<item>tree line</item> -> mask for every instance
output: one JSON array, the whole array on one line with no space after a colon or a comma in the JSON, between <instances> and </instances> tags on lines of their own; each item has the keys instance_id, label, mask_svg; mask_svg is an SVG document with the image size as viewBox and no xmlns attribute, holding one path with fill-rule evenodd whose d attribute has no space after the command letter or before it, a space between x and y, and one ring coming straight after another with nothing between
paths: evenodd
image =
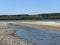
<instances>
[{"instance_id":1,"label":"tree line","mask_svg":"<svg viewBox=\"0 0 60 45\"><path fill-rule=\"evenodd\" d=\"M38 20L51 19L60 19L60 13L50 13L46 14L38 14L32 15L26 14L22 14L10 15L0 15L0 20Z\"/></svg>"}]
</instances>

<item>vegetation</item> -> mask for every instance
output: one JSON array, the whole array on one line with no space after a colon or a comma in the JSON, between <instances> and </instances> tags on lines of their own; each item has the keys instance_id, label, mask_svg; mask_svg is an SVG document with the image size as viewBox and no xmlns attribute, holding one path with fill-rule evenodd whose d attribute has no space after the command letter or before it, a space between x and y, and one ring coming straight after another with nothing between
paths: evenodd
<instances>
[{"instance_id":1,"label":"vegetation","mask_svg":"<svg viewBox=\"0 0 60 45\"><path fill-rule=\"evenodd\" d=\"M38 20L51 19L60 19L60 13L49 13L47 14L38 14L32 15L24 14L12 15L0 15L0 20Z\"/></svg>"}]
</instances>

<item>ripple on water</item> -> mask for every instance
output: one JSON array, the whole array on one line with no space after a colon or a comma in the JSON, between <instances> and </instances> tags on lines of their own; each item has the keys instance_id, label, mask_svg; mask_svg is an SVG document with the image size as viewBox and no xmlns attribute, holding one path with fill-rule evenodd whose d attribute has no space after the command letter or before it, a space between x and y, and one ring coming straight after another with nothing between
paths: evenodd
<instances>
[{"instance_id":1,"label":"ripple on water","mask_svg":"<svg viewBox=\"0 0 60 45\"><path fill-rule=\"evenodd\" d=\"M48 30L39 28L34 28L21 26L13 26L12 28L18 31L15 32L16 37L17 36L23 38L29 40L27 41L35 42L36 45L60 45L60 32Z\"/></svg>"}]
</instances>

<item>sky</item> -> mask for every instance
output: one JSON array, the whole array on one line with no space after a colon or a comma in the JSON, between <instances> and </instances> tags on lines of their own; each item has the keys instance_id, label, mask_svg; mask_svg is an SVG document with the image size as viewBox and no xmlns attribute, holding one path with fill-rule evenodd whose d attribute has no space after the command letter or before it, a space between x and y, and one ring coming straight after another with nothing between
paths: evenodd
<instances>
[{"instance_id":1,"label":"sky","mask_svg":"<svg viewBox=\"0 0 60 45\"><path fill-rule=\"evenodd\" d=\"M60 11L60 0L0 0L0 14L36 14L49 13L59 13Z\"/></svg>"}]
</instances>

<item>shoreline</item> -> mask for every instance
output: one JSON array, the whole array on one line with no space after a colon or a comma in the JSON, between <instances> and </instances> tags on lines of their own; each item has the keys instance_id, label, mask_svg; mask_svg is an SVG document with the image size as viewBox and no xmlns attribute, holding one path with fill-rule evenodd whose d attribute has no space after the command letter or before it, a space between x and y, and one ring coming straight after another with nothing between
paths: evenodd
<instances>
[{"instance_id":1,"label":"shoreline","mask_svg":"<svg viewBox=\"0 0 60 45\"><path fill-rule=\"evenodd\" d=\"M51 23L50 21L23 21L22 23L21 21L8 21L8 22L6 22L4 21L4 23L7 23L9 26L16 25L18 26L19 25L19 26L29 26L29 27L35 27L35 28L44 28L44 29L51 29L52 30L60 31L60 22L54 22L53 20ZM0 23L1 26L1 23ZM3 24L3 25L5 25ZM3 23L3 22L2 23ZM6 27L6 26L5 27Z\"/></svg>"},{"instance_id":2,"label":"shoreline","mask_svg":"<svg viewBox=\"0 0 60 45\"><path fill-rule=\"evenodd\" d=\"M8 27L10 26L8 22L0 22L0 45L33 45L33 43L27 41L27 40L20 38L14 36L14 32L16 31L9 28Z\"/></svg>"},{"instance_id":3,"label":"shoreline","mask_svg":"<svg viewBox=\"0 0 60 45\"><path fill-rule=\"evenodd\" d=\"M3 45L35 45L32 43L27 41L27 40L20 38L16 37L13 35L15 31L9 28L11 26L15 25L22 26L26 26L38 28L50 29L56 31L60 31L60 21L59 23L55 22L41 22L43 21L39 22L41 21L31 22L25 22L27 21L23 22L15 22L11 21L13 22L0 22L0 44Z\"/></svg>"},{"instance_id":4,"label":"shoreline","mask_svg":"<svg viewBox=\"0 0 60 45\"><path fill-rule=\"evenodd\" d=\"M50 30L60 31L60 22L50 22L40 21L36 21L34 22L20 22L12 23L12 25L17 25L26 26L38 28L42 28Z\"/></svg>"}]
</instances>

